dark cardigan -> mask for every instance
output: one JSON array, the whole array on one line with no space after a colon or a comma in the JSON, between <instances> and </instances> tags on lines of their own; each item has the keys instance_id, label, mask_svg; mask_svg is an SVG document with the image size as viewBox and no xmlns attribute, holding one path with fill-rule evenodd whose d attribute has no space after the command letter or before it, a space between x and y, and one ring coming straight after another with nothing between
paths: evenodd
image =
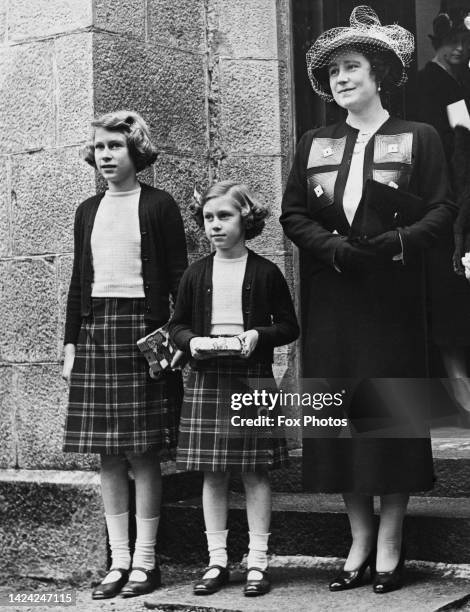
<instances>
[{"instance_id":1,"label":"dark cardigan","mask_svg":"<svg viewBox=\"0 0 470 612\"><path fill-rule=\"evenodd\" d=\"M326 268L335 269L334 260L336 250L343 237L348 235L350 227L343 210L342 201L358 131L344 122L307 132L301 137L283 198L281 221L285 234L303 251L306 268L314 273ZM457 207L449 198L449 193L445 161L440 140L435 130L428 125L390 117L380 128L366 146L364 159L363 182L370 178L386 183L392 180L403 190L419 196L423 199L423 217L411 225L400 229L405 262L410 263L451 231ZM316 148L318 159L308 168L310 152L314 138L318 144ZM335 163L325 163L324 152L328 146L335 151ZM388 150L387 144L400 142L398 153ZM404 139L408 136L412 142L411 151ZM321 194L317 195L318 184L322 187Z\"/></svg>"},{"instance_id":2,"label":"dark cardigan","mask_svg":"<svg viewBox=\"0 0 470 612\"><path fill-rule=\"evenodd\" d=\"M293 342L300 334L295 312L287 284L281 272L275 264L249 250L243 285L242 302L244 330L256 329L259 335L258 343L249 361L273 363L273 348ZM213 253L191 265L182 277L174 314L169 325L171 337L178 347L188 353L190 340L195 337L210 336L212 308L212 289Z\"/></svg>"},{"instance_id":3,"label":"dark cardigan","mask_svg":"<svg viewBox=\"0 0 470 612\"><path fill-rule=\"evenodd\" d=\"M171 195L164 191L141 183L141 192L138 209L141 238L141 253L145 299L145 319L158 327L166 323L170 315L169 306L169 293L175 301L180 279L187 265L187 255L184 228L179 210ZM76 210L74 229L74 260L67 304L64 343L77 343L82 317L88 316L91 311L91 296L93 277L93 268L90 242L95 216L104 193L100 193L84 201Z\"/></svg>"}]
</instances>

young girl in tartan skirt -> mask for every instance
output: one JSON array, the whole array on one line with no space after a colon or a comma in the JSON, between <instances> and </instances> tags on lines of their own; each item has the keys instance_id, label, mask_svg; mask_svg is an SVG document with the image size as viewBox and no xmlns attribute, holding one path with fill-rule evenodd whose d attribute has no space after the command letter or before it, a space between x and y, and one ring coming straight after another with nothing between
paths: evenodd
<instances>
[{"instance_id":1,"label":"young girl in tartan skirt","mask_svg":"<svg viewBox=\"0 0 470 612\"><path fill-rule=\"evenodd\" d=\"M147 362L136 345L137 340L166 323L169 317L169 293L175 298L180 278L187 264L186 247L183 225L177 205L168 193L138 182L136 173L155 162L157 152L151 142L148 128L142 118L134 112L121 111L105 115L93 122L93 136L85 151L85 160L99 171L107 182L107 191L87 199L77 208L74 230L74 263L67 305L63 378L70 384L64 451L101 454L101 486L112 558L111 570L92 593L93 599L109 598L119 593L127 597L147 593L160 585L160 574L155 558L155 544L160 512L161 490L160 453L175 446L178 415L178 394L182 389L181 378L174 373L158 380L150 378ZM136 540L132 563L129 546L129 493L128 466L134 474L136 497Z\"/></svg>"},{"instance_id":2,"label":"young girl in tartan skirt","mask_svg":"<svg viewBox=\"0 0 470 612\"><path fill-rule=\"evenodd\" d=\"M247 596L263 595L270 587L267 571L267 555L271 508L271 493L267 470L285 465L287 458L286 442L251 426L239 431L229 423L234 413L230 402L232 394L247 391L254 381L259 381L257 388L265 387L267 378L272 381L273 348L294 341L299 333L296 317L287 284L279 269L271 262L246 248L245 241L261 233L268 210L255 201L246 187L230 181L224 181L210 187L195 210L195 218L204 228L215 252L191 265L183 276L170 328L172 338L178 348L191 355L191 369L183 403L177 454L177 468L204 471L203 506L210 565L194 588L195 595L213 594L228 581L226 541L227 537L228 487L230 472L240 472L245 487L249 530L248 574L244 592ZM243 357L220 356L207 359L199 349L201 337L237 335L245 348Z\"/></svg>"}]
</instances>

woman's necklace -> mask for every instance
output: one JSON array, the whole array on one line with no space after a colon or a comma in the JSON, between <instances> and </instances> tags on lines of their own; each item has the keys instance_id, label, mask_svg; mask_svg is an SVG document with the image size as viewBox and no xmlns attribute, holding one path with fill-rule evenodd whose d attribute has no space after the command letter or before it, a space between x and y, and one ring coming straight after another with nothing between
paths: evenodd
<instances>
[{"instance_id":1,"label":"woman's necklace","mask_svg":"<svg viewBox=\"0 0 470 612\"><path fill-rule=\"evenodd\" d=\"M369 141L375 133L383 124L390 116L388 112L384 109L379 120L372 126L373 127L368 128L368 132L359 130L356 141L354 146L353 155L363 153Z\"/></svg>"},{"instance_id":2,"label":"woman's necklace","mask_svg":"<svg viewBox=\"0 0 470 612\"><path fill-rule=\"evenodd\" d=\"M373 132L372 131L370 132L359 132L358 136L357 137L353 152L354 155L361 153L364 151L366 146L372 136Z\"/></svg>"}]
</instances>

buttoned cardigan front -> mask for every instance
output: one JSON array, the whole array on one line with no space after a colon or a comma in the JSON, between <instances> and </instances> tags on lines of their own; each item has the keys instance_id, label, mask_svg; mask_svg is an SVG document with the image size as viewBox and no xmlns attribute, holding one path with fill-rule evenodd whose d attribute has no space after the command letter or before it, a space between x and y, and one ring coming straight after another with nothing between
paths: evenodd
<instances>
[{"instance_id":1,"label":"buttoned cardigan front","mask_svg":"<svg viewBox=\"0 0 470 612\"><path fill-rule=\"evenodd\" d=\"M169 294L175 301L180 279L187 265L187 255L184 228L179 210L171 195L164 191L142 183L138 209L141 243L142 272L145 297L145 320L154 324L156 328L166 323L170 315L169 304ZM91 314L92 298L93 266L91 248L91 236L95 217L104 192L83 201L76 211L74 227L74 261L67 303L64 344L70 343L77 344L82 318Z\"/></svg>"},{"instance_id":2,"label":"buttoned cardigan front","mask_svg":"<svg viewBox=\"0 0 470 612\"><path fill-rule=\"evenodd\" d=\"M258 343L250 359L252 361L269 363L273 362L273 348L293 342L299 336L299 329L295 312L288 286L278 267L270 261L248 249L248 258L242 288L242 303L244 330L255 329L259 333ZM169 327L171 336L177 346L188 353L190 340L194 337L210 335L212 310L212 277L214 252L212 254L192 264L182 277L174 314ZM192 365L198 367L200 363L192 361Z\"/></svg>"}]
</instances>

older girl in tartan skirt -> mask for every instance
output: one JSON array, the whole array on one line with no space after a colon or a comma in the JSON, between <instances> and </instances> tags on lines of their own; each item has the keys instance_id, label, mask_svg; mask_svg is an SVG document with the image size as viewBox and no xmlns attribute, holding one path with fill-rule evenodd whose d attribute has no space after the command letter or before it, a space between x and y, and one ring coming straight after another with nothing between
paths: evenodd
<instances>
[{"instance_id":1,"label":"older girl in tartan skirt","mask_svg":"<svg viewBox=\"0 0 470 612\"><path fill-rule=\"evenodd\" d=\"M285 440L272 437L272 432L251 427L239 428L231 425L231 417L236 413L231 408L231 397L250 388L260 389L273 382L272 372L273 348L296 340L299 332L296 317L286 282L278 268L271 262L246 248L245 241L258 235L263 228L267 210L255 202L246 187L228 180L211 186L196 208L195 215L215 249L214 253L193 264L183 276L170 328L171 335L178 348L191 354L191 368L182 409L177 455L177 467L186 470L200 470L204 471L203 508L210 560L209 565L201 579L194 587L195 594L203 595L215 592L228 581L226 541L227 536L228 486L230 472L240 472L246 492L249 533L248 573L244 593L248 596L263 595L271 586L266 571L271 507L271 493L267 470L283 466L287 459ZM207 359L201 349L201 337L237 335L244 347L244 357L220 357Z\"/></svg>"},{"instance_id":2,"label":"older girl in tartan skirt","mask_svg":"<svg viewBox=\"0 0 470 612\"><path fill-rule=\"evenodd\" d=\"M99 453L101 457L101 485L112 557L111 569L92 594L93 599L109 598L119 593L127 597L149 592L160 585L160 574L155 558L155 546L160 510L161 492L160 453L176 446L178 411L178 393L182 391L181 377L173 374L159 380L150 379L147 362L136 346L137 340L164 324L169 319L169 292L175 298L180 278L187 264L184 230L178 207L168 193L138 182L135 174L155 161L157 153L150 140L148 128L140 116L133 112L121 111L103 116L93 122L93 137L85 151L85 160L97 169L107 182L108 190L83 202L77 209L74 232L75 247L73 269L67 304L63 377L70 383L70 390L64 449L70 452ZM132 565L129 546L129 493L128 466L134 473L136 496L136 539Z\"/></svg>"}]
</instances>

